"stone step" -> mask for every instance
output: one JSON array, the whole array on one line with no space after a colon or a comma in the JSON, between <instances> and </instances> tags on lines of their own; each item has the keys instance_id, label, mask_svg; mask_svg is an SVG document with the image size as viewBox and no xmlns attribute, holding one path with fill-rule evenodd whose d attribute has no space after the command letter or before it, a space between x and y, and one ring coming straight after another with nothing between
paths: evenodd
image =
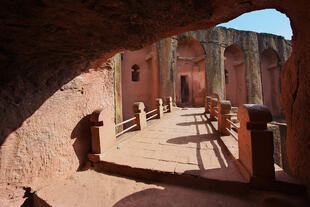
<instances>
[{"instance_id":1,"label":"stone step","mask_svg":"<svg viewBox=\"0 0 310 207\"><path fill-rule=\"evenodd\" d=\"M164 183L165 184L187 187L202 190L211 190L217 192L225 193L225 191L233 191L237 189L239 192L246 191L250 190L250 186L247 183L236 181L220 180L212 179L184 172L185 173L176 173L164 171L150 169L144 168L140 168L132 167L127 165L109 162L101 161L94 164L93 170L98 171L96 172L106 173L119 176L132 178L135 179L139 179L147 181Z\"/></svg>"}]
</instances>

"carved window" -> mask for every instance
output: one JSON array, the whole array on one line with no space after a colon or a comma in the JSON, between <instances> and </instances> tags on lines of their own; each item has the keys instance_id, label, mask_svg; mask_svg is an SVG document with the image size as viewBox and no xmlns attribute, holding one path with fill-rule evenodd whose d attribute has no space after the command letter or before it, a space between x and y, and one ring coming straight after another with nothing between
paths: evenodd
<instances>
[{"instance_id":1,"label":"carved window","mask_svg":"<svg viewBox=\"0 0 310 207\"><path fill-rule=\"evenodd\" d=\"M140 74L139 69L140 69L138 65L136 64L135 64L131 67L132 71L132 81L137 82L139 81L139 72Z\"/></svg>"}]
</instances>

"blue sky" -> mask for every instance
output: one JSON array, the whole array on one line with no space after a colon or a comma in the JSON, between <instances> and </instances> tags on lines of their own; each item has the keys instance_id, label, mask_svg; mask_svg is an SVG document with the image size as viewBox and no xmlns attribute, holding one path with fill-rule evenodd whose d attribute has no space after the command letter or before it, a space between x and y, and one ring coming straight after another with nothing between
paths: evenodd
<instances>
[{"instance_id":1,"label":"blue sky","mask_svg":"<svg viewBox=\"0 0 310 207\"><path fill-rule=\"evenodd\" d=\"M246 13L226 23L220 24L217 26L221 26L229 28L234 28L239 30L243 30L259 32L268 33L279 35L285 37L285 39L291 40L292 32L290 25L290 21L286 15L279 12L274 9L267 9L263 10L255 11L247 13Z\"/></svg>"}]
</instances>

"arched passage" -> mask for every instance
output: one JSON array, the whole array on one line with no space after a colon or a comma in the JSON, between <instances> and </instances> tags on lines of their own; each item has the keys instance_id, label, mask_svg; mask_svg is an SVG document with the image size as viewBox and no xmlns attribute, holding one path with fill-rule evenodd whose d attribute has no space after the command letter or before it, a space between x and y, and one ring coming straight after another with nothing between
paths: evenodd
<instances>
[{"instance_id":1,"label":"arched passage","mask_svg":"<svg viewBox=\"0 0 310 207\"><path fill-rule=\"evenodd\" d=\"M239 46L234 44L226 48L224 52L225 59L224 63L225 71L225 91L226 99L230 100L232 105L234 106L238 106L247 102L246 81L246 74L244 60L244 56L243 52Z\"/></svg>"},{"instance_id":2,"label":"arched passage","mask_svg":"<svg viewBox=\"0 0 310 207\"><path fill-rule=\"evenodd\" d=\"M186 38L186 39L179 41L177 49L177 72L176 91L177 97L176 101L178 106L203 106L204 102L203 98L206 90L205 71L204 51L199 41L192 38Z\"/></svg>"},{"instance_id":3,"label":"arched passage","mask_svg":"<svg viewBox=\"0 0 310 207\"><path fill-rule=\"evenodd\" d=\"M60 1L50 4L45 1L22 1L4 0L1 9L4 18L1 19L3 30L1 37L2 50L1 57L1 109L2 113L0 145L7 141L7 150L2 149L2 164L9 160L14 160L8 164L10 170L5 169L8 174L16 177L16 181L22 185L20 169L22 163L13 159L7 159L13 157L15 148L21 149L16 143L21 143L15 132L20 128L27 137L32 134L31 130L41 131L46 134L45 128L33 121L34 115L42 113L42 109L47 108L51 114L48 119L42 118L39 122L50 120L57 125L53 131L53 136L48 136L52 146L59 146L59 138L70 137L70 132L82 115L88 114L105 102L111 93L104 97L100 96L90 98L85 94L75 99L80 102L71 104L65 103L47 105L48 101L61 100L67 100L68 89L73 89L77 87L61 87L75 77L89 70L93 72L108 74L108 70L101 70L102 60L97 59L102 56L107 57L124 48L136 49L147 43L181 32L209 27L215 24L229 20L247 11L266 8L275 8L286 13L291 19L294 32L294 37L292 41L294 48L292 56L285 65L282 76L282 101L288 123L288 152L294 173L303 179L310 185L309 166L310 149L308 144L310 131L308 125L310 119L306 107L309 102L310 75L308 71L310 64L310 42L308 38L310 32L306 20L310 18L309 7L309 1L272 0L268 1L249 1L245 2L229 1L224 4L220 1L213 1L209 4L202 1L166 1L161 4L154 5L153 1L135 1L129 6L124 3L112 3L104 1ZM58 171L57 175L67 174L66 169L75 169L71 165L66 168L49 165ZM30 174L37 176L38 171L42 177L52 178L36 169ZM85 100L85 107L71 107L74 106L83 106L80 101ZM64 113L58 113L57 108L64 108ZM100 92L103 88L100 84L95 84ZM98 79L93 79L93 83L103 83ZM66 120L65 126L58 120ZM27 120L27 124L34 124L29 126L23 123ZM57 18L50 18L58 13ZM44 153L49 150L44 148ZM56 128L60 129L58 134ZM70 118L65 119L64 115Z\"/></svg>"},{"instance_id":4,"label":"arched passage","mask_svg":"<svg viewBox=\"0 0 310 207\"><path fill-rule=\"evenodd\" d=\"M261 69L262 79L263 97L263 101L265 105L269 108L273 116L274 117L278 118L281 114L280 90L280 73L279 60L278 56L274 50L272 49L265 49L261 55Z\"/></svg>"}]
</instances>

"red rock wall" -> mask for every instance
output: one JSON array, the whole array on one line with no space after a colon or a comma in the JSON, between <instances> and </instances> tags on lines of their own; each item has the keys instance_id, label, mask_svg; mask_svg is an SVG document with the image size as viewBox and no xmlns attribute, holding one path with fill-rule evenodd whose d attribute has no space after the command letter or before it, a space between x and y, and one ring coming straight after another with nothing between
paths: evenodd
<instances>
[{"instance_id":1,"label":"red rock wall","mask_svg":"<svg viewBox=\"0 0 310 207\"><path fill-rule=\"evenodd\" d=\"M310 154L310 115L310 75L309 71L310 63L310 39L309 41L310 29L305 27L307 15L309 19L309 13L304 13L301 5L296 4L292 5L290 15L291 23L294 34L292 40L293 51L291 56L284 66L284 69L281 75L282 87L281 100L284 108L284 112L287 123L287 151L290 168L296 176L303 180L308 186L308 191L310 196L310 160L309 162ZM310 9L309 3L305 3L305 8ZM295 13L299 10L299 14Z\"/></svg>"},{"instance_id":2,"label":"red rock wall","mask_svg":"<svg viewBox=\"0 0 310 207\"><path fill-rule=\"evenodd\" d=\"M262 76L263 100L264 104L268 107L274 117L278 117L280 116L282 112L282 108L280 100L280 69L278 63L279 61L276 53L271 49L267 49L262 53L261 58L261 70Z\"/></svg>"},{"instance_id":3,"label":"red rock wall","mask_svg":"<svg viewBox=\"0 0 310 207\"><path fill-rule=\"evenodd\" d=\"M309 114L310 86L310 41L309 18L310 2L306 0L271 0L267 1L255 0L242 1L232 0L183 1L178 0L168 1L155 1L151 0L126 2L121 0L111 1L80 1L70 0L62 1L40 0L2 0L0 8L0 73L0 114L1 176L2 182L9 182L20 179L23 168L19 167L17 152L24 149L18 148L20 142L16 133L25 124L32 124L26 122L36 115L41 108L47 106L51 118L56 124L65 114L59 114L63 108L70 107L64 104L71 101L64 98L56 98L60 88L73 79L89 69L89 62L97 60L104 54L108 56L124 49L137 49L166 37L187 31L207 28L232 19L246 12L267 8L275 8L284 13L290 18L294 36L292 41L293 49L292 55L286 64L282 73L282 91L281 98L288 126L287 139L289 161L293 172L297 176L310 186L310 177L309 173L310 165L310 149L309 145L310 135L310 118ZM91 112L76 104L92 102L96 98L88 96L87 100L81 99L73 104L77 109L69 120L61 120L62 127L70 126L64 137L69 136L81 118ZM28 125L29 134L45 134L41 124L47 122L40 115L40 125ZM78 167L73 165L72 169L62 170L62 161L66 163L66 159L59 159L59 168L54 170L55 177L62 174L57 172L69 173ZM112 78L108 78L96 85L97 92L108 90L110 87L104 87ZM62 100L60 107L45 105L52 101ZM27 177L23 177L23 183L32 182L33 175L26 173ZM42 164L42 169L50 168L42 159L35 165ZM57 148L66 145L62 141L52 142ZM10 173L6 170L9 165L17 171ZM51 150L52 157L61 157L61 153L55 153ZM70 97L66 92L60 92L62 97ZM112 93L99 103L111 99ZM5 141L11 146L4 150ZM45 135L42 140L48 140ZM44 145L45 141L38 141ZM22 137L27 140L32 138ZM40 170L36 165L35 169Z\"/></svg>"},{"instance_id":4,"label":"red rock wall","mask_svg":"<svg viewBox=\"0 0 310 207\"><path fill-rule=\"evenodd\" d=\"M177 65L176 92L176 101L177 105L182 106L184 105L189 106L203 106L204 102L203 98L206 92L206 86L205 75L206 73L205 68L205 64L204 51L202 47L198 41L193 39L186 39L178 42L177 53L177 62L176 67ZM182 102L181 87L181 76L185 76L187 80L189 96L188 98L188 102L184 103Z\"/></svg>"},{"instance_id":5,"label":"red rock wall","mask_svg":"<svg viewBox=\"0 0 310 207\"><path fill-rule=\"evenodd\" d=\"M244 62L244 56L243 52L240 47L236 45L233 45L226 48L224 54L225 60L224 62L226 73L225 87L225 91L226 99L231 101L232 106L238 107L239 106L247 103L246 77L246 70Z\"/></svg>"},{"instance_id":6,"label":"red rock wall","mask_svg":"<svg viewBox=\"0 0 310 207\"><path fill-rule=\"evenodd\" d=\"M56 91L29 117L15 130L8 135L1 146L0 159L1 163L0 180L0 190L8 193L6 196L10 196L8 189L7 182L12 186L30 186L33 191L60 178L65 177L79 170L87 169L87 154L90 150L90 140L91 138L89 116L95 109L103 107L108 109L111 113L109 117L105 117L107 121L114 121L113 69L105 66L101 67L94 66L89 68L89 70L76 77ZM17 195L16 192L11 192L12 198L23 195ZM32 94L34 102L36 94ZM97 62L102 65L102 60Z\"/></svg>"},{"instance_id":7,"label":"red rock wall","mask_svg":"<svg viewBox=\"0 0 310 207\"><path fill-rule=\"evenodd\" d=\"M160 88L160 97L165 98L169 96L173 97L173 102L177 101L176 100L176 53L177 41L173 38L168 38L161 40L156 43L158 54L158 66L160 70L159 74Z\"/></svg>"},{"instance_id":8,"label":"red rock wall","mask_svg":"<svg viewBox=\"0 0 310 207\"><path fill-rule=\"evenodd\" d=\"M159 77L158 73L159 71L157 63L157 51L154 43L152 46L148 46L136 51L125 51L123 55L122 66L122 97L123 115L123 119L126 120L133 117L133 111L132 107L135 102L144 102L146 109L144 110L148 111L152 110L156 108L156 100L159 96ZM139 81L132 81L132 66L135 64L139 66Z\"/></svg>"}]
</instances>

